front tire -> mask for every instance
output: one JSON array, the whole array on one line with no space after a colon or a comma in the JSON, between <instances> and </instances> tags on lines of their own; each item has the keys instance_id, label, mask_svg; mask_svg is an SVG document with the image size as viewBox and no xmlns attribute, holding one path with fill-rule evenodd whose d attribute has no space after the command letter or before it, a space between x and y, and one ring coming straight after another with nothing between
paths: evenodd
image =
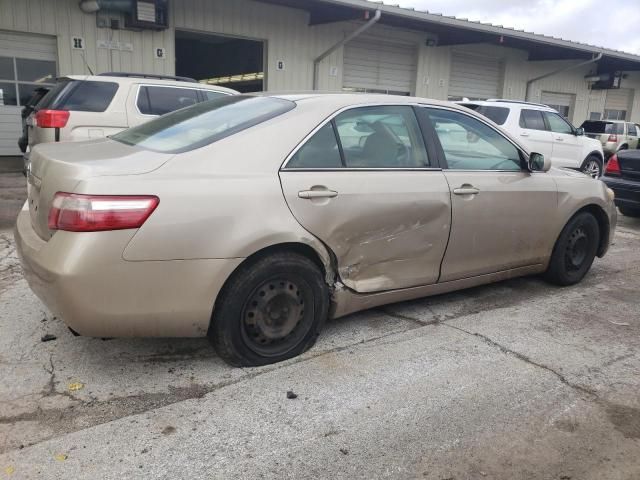
<instances>
[{"instance_id":1,"label":"front tire","mask_svg":"<svg viewBox=\"0 0 640 480\"><path fill-rule=\"evenodd\" d=\"M636 218L640 218L640 208L636 209L631 207L618 207L621 213L626 216Z\"/></svg>"},{"instance_id":2,"label":"front tire","mask_svg":"<svg viewBox=\"0 0 640 480\"><path fill-rule=\"evenodd\" d=\"M601 160L598 156L594 155L589 155L585 160L582 165L580 170L584 173L590 176L595 179L602 177L603 168L603 164Z\"/></svg>"},{"instance_id":3,"label":"front tire","mask_svg":"<svg viewBox=\"0 0 640 480\"><path fill-rule=\"evenodd\" d=\"M233 275L222 290L215 307L208 335L219 356L233 366L257 366L275 363L297 356L313 346L328 316L329 304L329 292L320 268L311 260L301 255L283 252L269 255L242 266Z\"/></svg>"},{"instance_id":4,"label":"front tire","mask_svg":"<svg viewBox=\"0 0 640 480\"><path fill-rule=\"evenodd\" d=\"M591 213L583 212L574 216L563 229L554 247L548 269L544 276L546 280L552 283L563 286L573 285L580 282L589 270L595 258L600 238L600 228L596 219Z\"/></svg>"}]
</instances>

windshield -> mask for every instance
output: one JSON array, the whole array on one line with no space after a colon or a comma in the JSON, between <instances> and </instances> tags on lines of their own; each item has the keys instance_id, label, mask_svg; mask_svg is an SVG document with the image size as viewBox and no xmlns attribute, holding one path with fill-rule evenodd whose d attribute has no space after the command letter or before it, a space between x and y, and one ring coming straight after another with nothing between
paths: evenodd
<instances>
[{"instance_id":1,"label":"windshield","mask_svg":"<svg viewBox=\"0 0 640 480\"><path fill-rule=\"evenodd\" d=\"M488 118L498 125L504 125L507 119L509 114L509 108L491 106L481 105L469 103L461 103L461 105L475 111L480 114Z\"/></svg>"},{"instance_id":2,"label":"windshield","mask_svg":"<svg viewBox=\"0 0 640 480\"><path fill-rule=\"evenodd\" d=\"M624 131L624 127L622 123L616 123L601 121L585 121L581 126L587 133L610 134L622 134Z\"/></svg>"},{"instance_id":3,"label":"windshield","mask_svg":"<svg viewBox=\"0 0 640 480\"><path fill-rule=\"evenodd\" d=\"M166 153L180 153L200 148L285 113L295 108L295 103L282 99L270 97L240 96L226 96L178 110L136 127L126 130L111 137L117 141L155 151Z\"/></svg>"}]
</instances>

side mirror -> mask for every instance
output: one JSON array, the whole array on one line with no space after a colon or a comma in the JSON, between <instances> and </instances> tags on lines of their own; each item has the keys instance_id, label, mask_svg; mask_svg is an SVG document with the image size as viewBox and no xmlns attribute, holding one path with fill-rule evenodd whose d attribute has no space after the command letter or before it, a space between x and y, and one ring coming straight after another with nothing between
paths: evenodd
<instances>
[{"instance_id":1,"label":"side mirror","mask_svg":"<svg viewBox=\"0 0 640 480\"><path fill-rule=\"evenodd\" d=\"M575 135L578 136L584 136L585 134L584 128L580 127L575 129Z\"/></svg>"},{"instance_id":2,"label":"side mirror","mask_svg":"<svg viewBox=\"0 0 640 480\"><path fill-rule=\"evenodd\" d=\"M530 171L535 172L547 172L551 167L551 161L546 158L542 154L538 153L532 152L529 157L528 162L528 167Z\"/></svg>"}]
</instances>

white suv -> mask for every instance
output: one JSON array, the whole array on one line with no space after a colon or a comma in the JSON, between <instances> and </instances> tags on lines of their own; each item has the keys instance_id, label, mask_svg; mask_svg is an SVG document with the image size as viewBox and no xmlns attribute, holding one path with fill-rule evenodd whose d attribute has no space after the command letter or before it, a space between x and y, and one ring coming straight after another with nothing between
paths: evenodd
<instances>
[{"instance_id":1,"label":"white suv","mask_svg":"<svg viewBox=\"0 0 640 480\"><path fill-rule=\"evenodd\" d=\"M56 85L42 98L26 121L29 148L25 157L25 168L28 168L28 152L38 143L76 141L103 137L114 134L175 110L226 95L239 94L235 90L202 84L188 78L128 73L106 73L94 76L82 76L72 75L59 78Z\"/></svg>"},{"instance_id":2,"label":"white suv","mask_svg":"<svg viewBox=\"0 0 640 480\"><path fill-rule=\"evenodd\" d=\"M579 170L595 178L599 178L603 171L604 155L601 143L597 140L586 137L583 129L574 127L555 110L545 105L509 100L499 100L491 99L484 101L466 101L456 102L485 116L521 140L524 145L531 151L540 153L551 160L553 166L570 168Z\"/></svg>"}]
</instances>

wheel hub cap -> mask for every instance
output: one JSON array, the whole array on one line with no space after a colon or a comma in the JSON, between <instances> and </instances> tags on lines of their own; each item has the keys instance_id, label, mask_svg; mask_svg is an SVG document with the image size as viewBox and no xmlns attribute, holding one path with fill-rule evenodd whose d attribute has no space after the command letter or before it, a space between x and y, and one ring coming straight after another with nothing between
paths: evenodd
<instances>
[{"instance_id":1,"label":"wheel hub cap","mask_svg":"<svg viewBox=\"0 0 640 480\"><path fill-rule=\"evenodd\" d=\"M568 245L567 243L566 258L568 267L572 270L578 270L582 265L587 255L588 246L589 244L587 235L582 228L578 228L570 235Z\"/></svg>"},{"instance_id":2,"label":"wheel hub cap","mask_svg":"<svg viewBox=\"0 0 640 480\"><path fill-rule=\"evenodd\" d=\"M598 178L600 175L600 168L599 164L595 161L590 161L585 167L583 171L583 172L587 174L593 178Z\"/></svg>"},{"instance_id":3,"label":"wheel hub cap","mask_svg":"<svg viewBox=\"0 0 640 480\"><path fill-rule=\"evenodd\" d=\"M263 283L250 297L243 310L243 335L251 348L265 353L272 348L282 348L296 341L296 335L304 315L305 302L297 285L291 281L281 280L273 280Z\"/></svg>"}]
</instances>

